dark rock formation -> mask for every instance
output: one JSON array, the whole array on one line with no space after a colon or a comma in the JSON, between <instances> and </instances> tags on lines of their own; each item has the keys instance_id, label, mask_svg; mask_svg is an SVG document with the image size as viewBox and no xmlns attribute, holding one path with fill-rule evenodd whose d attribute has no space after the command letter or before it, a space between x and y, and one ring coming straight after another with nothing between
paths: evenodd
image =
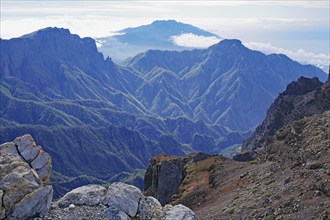
<instances>
[{"instance_id":1,"label":"dark rock formation","mask_svg":"<svg viewBox=\"0 0 330 220\"><path fill-rule=\"evenodd\" d=\"M330 84L329 80L323 84L315 78L309 79L301 76L298 81L290 83L285 91L279 95L279 96L269 108L265 119L262 124L258 126L253 134L243 142L242 153L246 154L247 151L252 156L251 159L256 156L257 152L256 149L264 147L269 139L274 135L276 131L295 120L301 119L307 116L318 114L330 109ZM240 161L242 156L243 155L238 155L233 158Z\"/></svg>"},{"instance_id":2,"label":"dark rock formation","mask_svg":"<svg viewBox=\"0 0 330 220\"><path fill-rule=\"evenodd\" d=\"M161 155L150 159L150 163L145 175L144 186L145 194L154 197L158 199L162 205L164 205L172 200L172 196L177 193L182 182L186 174L185 168L187 164L201 160L211 156L211 155L200 153L196 153L181 157L171 156L165 155Z\"/></svg>"},{"instance_id":3,"label":"dark rock formation","mask_svg":"<svg viewBox=\"0 0 330 220\"><path fill-rule=\"evenodd\" d=\"M315 77L310 79L305 77L301 77L296 81L292 82L288 85L286 89L283 93L283 95L304 95L316 89L316 88L321 87L322 83L320 82L318 78Z\"/></svg>"},{"instance_id":4,"label":"dark rock formation","mask_svg":"<svg viewBox=\"0 0 330 220\"><path fill-rule=\"evenodd\" d=\"M240 162L217 156L210 156L194 162L188 162L184 167L185 174L178 189L177 193L172 196L171 204L181 203L191 208L196 214L198 219L261 219L266 216L270 219L328 219L330 204L329 196L330 186L330 168L329 164L330 158L330 110L307 117L292 122L277 131L271 140L267 143L263 149L259 149L255 160L250 162ZM163 156L163 160L177 164L185 158L167 158ZM166 172L159 161L160 172ZM163 177L157 181L167 181Z\"/></svg>"}]
</instances>

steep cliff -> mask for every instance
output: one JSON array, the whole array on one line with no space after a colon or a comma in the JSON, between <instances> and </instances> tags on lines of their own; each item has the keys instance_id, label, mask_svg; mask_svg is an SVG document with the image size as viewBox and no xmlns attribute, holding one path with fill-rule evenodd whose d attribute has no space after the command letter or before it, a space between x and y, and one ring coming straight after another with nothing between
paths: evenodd
<instances>
[{"instance_id":1,"label":"steep cliff","mask_svg":"<svg viewBox=\"0 0 330 220\"><path fill-rule=\"evenodd\" d=\"M258 126L253 134L249 138L244 141L242 148L242 154L233 158L239 160L244 160L244 158L254 158L259 148L264 147L269 139L274 135L276 131L294 121L311 115L318 114L330 109L330 83L329 79L323 84L316 78L309 79L301 76L298 80L289 84L284 92L279 95L279 96L270 107L267 112L266 117L260 126Z\"/></svg>"},{"instance_id":2,"label":"steep cliff","mask_svg":"<svg viewBox=\"0 0 330 220\"><path fill-rule=\"evenodd\" d=\"M160 155L151 159L150 158L149 166L146 171L145 175L144 184L144 190L146 195L152 196L158 199L162 205L168 203L172 200L172 196L179 192L179 188L182 182L185 178L187 174L187 169L190 164L204 159L212 156L201 153L195 153L182 157L164 155Z\"/></svg>"}]
</instances>

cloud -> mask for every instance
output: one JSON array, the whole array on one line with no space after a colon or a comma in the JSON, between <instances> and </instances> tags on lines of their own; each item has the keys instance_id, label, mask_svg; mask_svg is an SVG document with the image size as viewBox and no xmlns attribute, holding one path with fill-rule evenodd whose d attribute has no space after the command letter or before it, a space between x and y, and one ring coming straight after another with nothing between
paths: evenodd
<instances>
[{"instance_id":1,"label":"cloud","mask_svg":"<svg viewBox=\"0 0 330 220\"><path fill-rule=\"evenodd\" d=\"M208 37L200 35L196 35L191 33L184 33L184 34L172 36L171 39L173 42L175 44L179 46L193 48L206 48L210 46L219 42L220 40L221 39L211 36L213 37Z\"/></svg>"},{"instance_id":2,"label":"cloud","mask_svg":"<svg viewBox=\"0 0 330 220\"><path fill-rule=\"evenodd\" d=\"M296 51L294 51L278 47L273 46L271 43L257 42L247 42L249 43L244 43L244 45L251 49L258 50L259 50L267 54L275 53L284 54L295 60L304 64L312 64L322 69L326 72L328 72L329 65L330 59L330 55L321 53L317 54L300 49Z\"/></svg>"},{"instance_id":3,"label":"cloud","mask_svg":"<svg viewBox=\"0 0 330 220\"><path fill-rule=\"evenodd\" d=\"M290 1L266 0L268 1L252 0L223 0L219 1L213 0L199 1L183 0L177 1L173 0L171 1L160 1L161 4L172 5L186 5L203 6L207 5L208 6L233 6L231 7L240 6L247 6L251 5L262 6L288 6L295 7L316 8L329 8L329 2L324 0L318 0Z\"/></svg>"},{"instance_id":4,"label":"cloud","mask_svg":"<svg viewBox=\"0 0 330 220\"><path fill-rule=\"evenodd\" d=\"M102 37L114 35L114 31L127 27L127 22L119 17L104 16L94 15L82 15L78 16L66 15L61 16L48 16L41 19L36 17L17 19L11 19L1 20L1 28L0 37L4 39L9 39L14 37L18 37L31 32L47 27L61 27L70 29L71 33L75 33L82 37ZM145 23L150 23L154 20L148 20L148 18L137 18L133 21L129 23L133 26L138 26Z\"/></svg>"}]
</instances>

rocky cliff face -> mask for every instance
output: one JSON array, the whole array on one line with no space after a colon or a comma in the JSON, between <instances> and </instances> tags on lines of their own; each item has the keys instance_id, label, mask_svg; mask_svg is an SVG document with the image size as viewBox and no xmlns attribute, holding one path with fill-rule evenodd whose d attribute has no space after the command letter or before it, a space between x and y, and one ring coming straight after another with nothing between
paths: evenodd
<instances>
[{"instance_id":1,"label":"rocky cliff face","mask_svg":"<svg viewBox=\"0 0 330 220\"><path fill-rule=\"evenodd\" d=\"M243 143L242 153L244 153L233 158L235 159L242 160L255 157L258 148L262 148L267 144L267 140L273 136L277 130L290 123L295 120L301 119L307 116L322 113L330 108L330 84L329 79L323 84L316 78L309 79L301 76L297 81L290 83L285 91L279 95L279 96L269 108L265 119L260 126L258 126L253 134Z\"/></svg>"},{"instance_id":2,"label":"rocky cliff face","mask_svg":"<svg viewBox=\"0 0 330 220\"><path fill-rule=\"evenodd\" d=\"M330 110L323 113L307 117L293 122L278 130L253 162L240 162L217 156L207 157L201 160L185 164L184 169L185 173L177 191L172 197L171 204L181 203L191 208L196 214L198 219L293 219L329 219L330 197L330 179L329 175L330 169L329 163L330 159ZM167 163L173 162L175 164L184 158L177 158L173 159L167 159ZM163 178L157 181L167 181ZM167 173L164 169L160 171ZM163 192L158 189L158 193Z\"/></svg>"},{"instance_id":3,"label":"rocky cliff face","mask_svg":"<svg viewBox=\"0 0 330 220\"><path fill-rule=\"evenodd\" d=\"M50 156L39 146L38 147L30 135L26 135L17 138L12 142L8 142L0 145L0 215L0 219L26 219L32 217L41 216L46 214L50 208L53 194L53 189L49 182L52 168Z\"/></svg>"},{"instance_id":4,"label":"rocky cliff face","mask_svg":"<svg viewBox=\"0 0 330 220\"><path fill-rule=\"evenodd\" d=\"M161 155L150 159L150 164L145 174L144 184L145 194L152 196L158 199L162 205L169 203L172 199L173 195L177 194L179 192L179 188L182 182L185 178L187 174L186 170L188 165L197 161L199 161L211 156L206 154L200 153L196 153L181 157L171 156L165 155Z\"/></svg>"}]
</instances>

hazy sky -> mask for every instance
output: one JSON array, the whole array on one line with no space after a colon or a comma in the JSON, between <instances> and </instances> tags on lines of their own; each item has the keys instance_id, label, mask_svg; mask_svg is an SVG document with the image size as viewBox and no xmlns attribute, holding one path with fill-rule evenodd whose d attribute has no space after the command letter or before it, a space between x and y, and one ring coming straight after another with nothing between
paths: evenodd
<instances>
[{"instance_id":1,"label":"hazy sky","mask_svg":"<svg viewBox=\"0 0 330 220\"><path fill-rule=\"evenodd\" d=\"M321 66L326 70L329 65L330 46L329 41L330 17L329 13L330 7L330 0L316 1L312 0L306 1L288 1L284 0L270 1L153 1L65 1L61 0L55 1L15 1L1 0L1 37L6 39L20 36L44 27L53 26L69 28L71 32L84 36L98 37L110 35L114 31L128 27L132 27L150 23L155 20L174 19L184 23L188 23L217 34L224 38L238 38L248 47L268 53L274 52L287 54L288 56L301 62L306 62Z\"/></svg>"}]
</instances>

